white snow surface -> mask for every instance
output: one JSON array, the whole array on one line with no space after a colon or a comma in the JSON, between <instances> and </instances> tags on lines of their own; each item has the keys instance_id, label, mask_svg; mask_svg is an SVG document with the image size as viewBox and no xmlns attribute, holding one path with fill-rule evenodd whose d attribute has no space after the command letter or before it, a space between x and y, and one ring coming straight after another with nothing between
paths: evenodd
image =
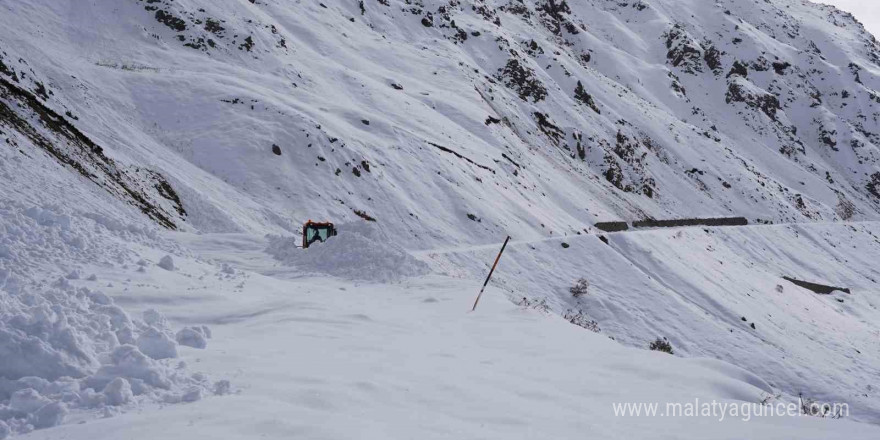
<instances>
[{"instance_id":1,"label":"white snow surface","mask_svg":"<svg viewBox=\"0 0 880 440\"><path fill-rule=\"evenodd\" d=\"M199 368L212 377L232 372L236 394L204 398L195 403L143 409L109 418L79 417L87 422L31 432L26 438L90 438L98 433L105 438L239 438L300 436L310 438L576 438L587 433L594 438L818 438L875 438L879 429L869 424L811 417L727 418L723 421L707 418L613 417L613 402L691 402L696 399L729 403L758 402L774 389L758 376L717 359L680 357L625 346L537 308L517 306L508 300L501 289L490 287L476 312L468 313L476 288L474 281L429 275L389 284L371 282L363 284L338 278L306 277L259 251L268 242L256 236L211 234L176 234L175 238L204 258L182 262L179 273L159 271L136 275L135 284L126 295L133 309L161 302L170 321L209 323L215 335L208 349L181 353L183 359L197 359ZM240 258L260 269L232 279L219 268ZM113 277L113 271L99 271L101 277Z\"/></svg>"},{"instance_id":2,"label":"white snow surface","mask_svg":"<svg viewBox=\"0 0 880 440\"><path fill-rule=\"evenodd\" d=\"M0 437L44 438L582 438L880 438L878 268L880 250L880 44L846 13L802 0L670 0L551 2L540 0L373 0L338 2L259 0L35 0L0 2ZM849 404L851 414L844 421L811 417L715 418L614 417L613 402L759 402L772 394L783 403L805 398ZM754 225L734 228L680 228L604 234L592 227L596 221L746 215ZM308 219L336 221L340 234L303 251L298 226ZM467 312L506 235L513 237L476 312ZM783 275L851 289L821 296L784 281ZM672 342L675 356L645 350L659 336ZM574 299L568 290L582 276L591 284L587 294Z\"/></svg>"}]
</instances>

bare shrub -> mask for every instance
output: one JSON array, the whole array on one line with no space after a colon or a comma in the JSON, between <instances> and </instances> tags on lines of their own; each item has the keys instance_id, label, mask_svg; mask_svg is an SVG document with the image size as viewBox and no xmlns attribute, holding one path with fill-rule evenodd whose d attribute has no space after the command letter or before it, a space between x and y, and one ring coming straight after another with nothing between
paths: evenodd
<instances>
[{"instance_id":1,"label":"bare shrub","mask_svg":"<svg viewBox=\"0 0 880 440\"><path fill-rule=\"evenodd\" d=\"M546 299L535 300L524 297L522 299L516 302L517 305L526 308L530 308L541 311L546 313L550 313L550 308L546 303Z\"/></svg>"},{"instance_id":2,"label":"bare shrub","mask_svg":"<svg viewBox=\"0 0 880 440\"><path fill-rule=\"evenodd\" d=\"M649 349L655 351L659 351L664 352L670 354L674 354L673 348L670 342L664 337L662 338L658 338L649 345Z\"/></svg>"},{"instance_id":3,"label":"bare shrub","mask_svg":"<svg viewBox=\"0 0 880 440\"><path fill-rule=\"evenodd\" d=\"M775 394L766 392L762 392L761 395L761 400L758 402L763 406L765 406L771 403L772 401L777 400L781 397L781 393L779 393Z\"/></svg>"},{"instance_id":4,"label":"bare shrub","mask_svg":"<svg viewBox=\"0 0 880 440\"><path fill-rule=\"evenodd\" d=\"M570 287L569 292L576 298L577 298L588 293L589 283L585 278L581 278L576 281L574 286Z\"/></svg>"},{"instance_id":5,"label":"bare shrub","mask_svg":"<svg viewBox=\"0 0 880 440\"><path fill-rule=\"evenodd\" d=\"M799 399L801 414L817 417L838 419L849 414L844 414L844 412L848 413L848 408L836 405L832 405L828 403L821 403L815 399L808 397L804 397L802 393L799 395Z\"/></svg>"},{"instance_id":6,"label":"bare shrub","mask_svg":"<svg viewBox=\"0 0 880 440\"><path fill-rule=\"evenodd\" d=\"M580 310L574 311L576 310L569 309L563 317L567 320L572 324L576 325L594 332L597 333L601 332L601 330L597 322L597 321L591 319Z\"/></svg>"}]
</instances>

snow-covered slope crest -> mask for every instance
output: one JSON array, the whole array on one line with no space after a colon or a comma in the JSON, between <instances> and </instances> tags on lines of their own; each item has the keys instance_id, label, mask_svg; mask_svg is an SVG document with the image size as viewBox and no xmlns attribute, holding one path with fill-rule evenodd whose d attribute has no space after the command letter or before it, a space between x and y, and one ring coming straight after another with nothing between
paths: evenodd
<instances>
[{"instance_id":1,"label":"snow-covered slope crest","mask_svg":"<svg viewBox=\"0 0 880 440\"><path fill-rule=\"evenodd\" d=\"M329 2L101 0L93 3L44 1L3 4L0 75L81 131L120 163L153 171L135 179L149 205L174 225L212 231L290 229L304 218L356 219L363 214L396 231L410 247L495 237L506 231L521 236L580 231L601 219L733 214L778 221L877 218L880 197L878 166L878 43L849 14L801 0L646 1L454 0ZM5 119L4 137L21 144L22 155L37 148ZM109 192L131 204L127 192Z\"/></svg>"}]
</instances>

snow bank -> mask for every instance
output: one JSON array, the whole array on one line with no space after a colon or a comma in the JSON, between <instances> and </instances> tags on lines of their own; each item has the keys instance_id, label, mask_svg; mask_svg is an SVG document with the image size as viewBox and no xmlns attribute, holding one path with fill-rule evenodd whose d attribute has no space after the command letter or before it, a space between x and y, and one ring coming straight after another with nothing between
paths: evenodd
<instances>
[{"instance_id":1,"label":"snow bank","mask_svg":"<svg viewBox=\"0 0 880 440\"><path fill-rule=\"evenodd\" d=\"M160 311L147 310L140 319L134 319L105 294L72 283L78 281L80 272L63 267L94 263L96 252L115 254L113 243L94 220L52 207L29 207L0 200L0 437L58 425L71 410L119 407L146 402L192 401L204 391L218 389L205 375L190 373L177 358L178 342L203 348L211 331L206 327L186 328L175 334ZM35 267L56 273L55 278L43 279L36 276Z\"/></svg>"},{"instance_id":2,"label":"snow bank","mask_svg":"<svg viewBox=\"0 0 880 440\"><path fill-rule=\"evenodd\" d=\"M155 327L144 321L135 320L103 294L67 285L41 291L19 289L14 293L0 289L0 418L14 433L54 426L62 422L69 408L96 408L125 405L138 401L186 401L193 389L207 390L216 388L202 375L189 373L176 362L178 343L168 327ZM187 345L204 345L205 331L199 326L198 331L188 328L180 331L187 335L190 330L197 335L196 342L183 338Z\"/></svg>"},{"instance_id":3,"label":"snow bank","mask_svg":"<svg viewBox=\"0 0 880 440\"><path fill-rule=\"evenodd\" d=\"M362 222L342 224L338 228L338 235L329 239L324 243L317 243L306 249L299 248L301 241L300 237L287 237L269 236L270 243L266 251L281 262L296 267L306 273L327 274L350 280L381 282L393 282L408 277L424 275L429 272L428 265L412 256L404 249L399 246L376 226Z\"/></svg>"}]
</instances>

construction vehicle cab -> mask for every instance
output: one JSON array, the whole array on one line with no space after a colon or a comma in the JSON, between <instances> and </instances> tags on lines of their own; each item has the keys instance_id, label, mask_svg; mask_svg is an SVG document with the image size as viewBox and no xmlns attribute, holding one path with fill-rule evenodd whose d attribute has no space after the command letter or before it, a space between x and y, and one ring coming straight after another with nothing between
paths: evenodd
<instances>
[{"instance_id":1,"label":"construction vehicle cab","mask_svg":"<svg viewBox=\"0 0 880 440\"><path fill-rule=\"evenodd\" d=\"M314 222L310 220L304 224L302 231L303 242L302 246L304 249L309 247L313 243L317 241L324 242L330 237L338 234L333 223L329 222Z\"/></svg>"}]
</instances>

